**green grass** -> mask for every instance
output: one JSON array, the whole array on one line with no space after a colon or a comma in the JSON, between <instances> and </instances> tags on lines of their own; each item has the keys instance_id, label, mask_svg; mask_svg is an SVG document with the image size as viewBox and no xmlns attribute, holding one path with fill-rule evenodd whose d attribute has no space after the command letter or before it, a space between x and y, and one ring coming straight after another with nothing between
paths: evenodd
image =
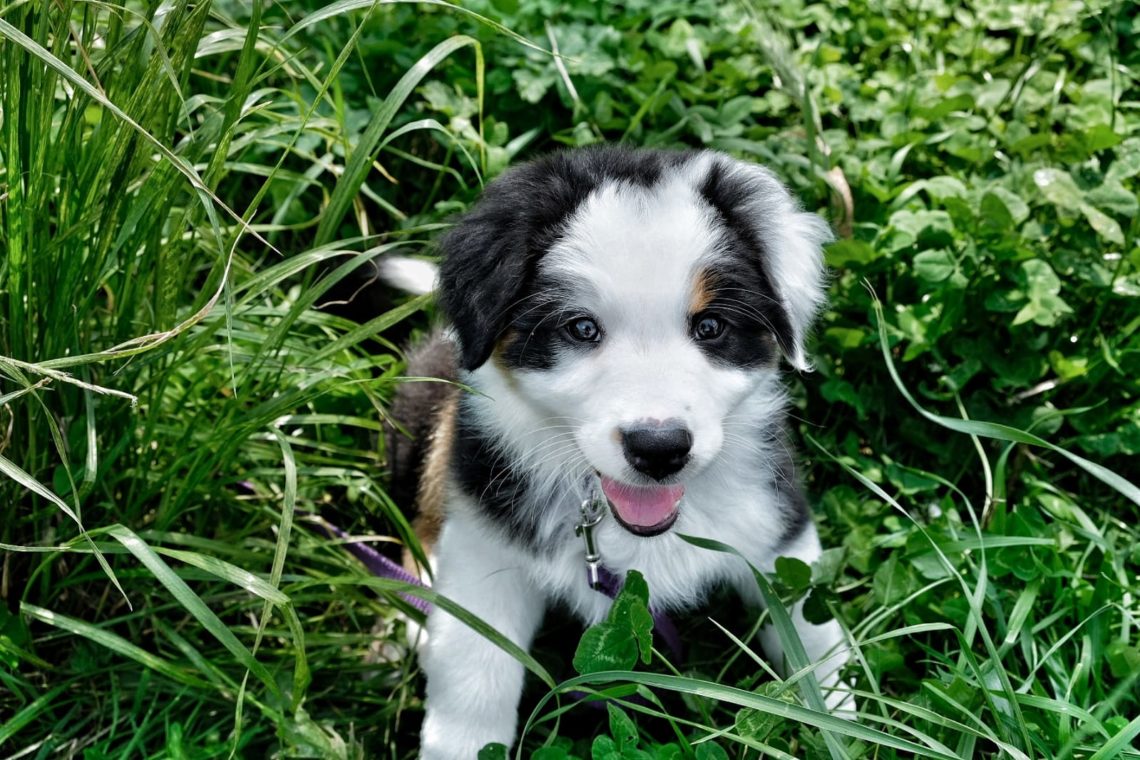
<instances>
[{"instance_id":1,"label":"green grass","mask_svg":"<svg viewBox=\"0 0 1140 760\"><path fill-rule=\"evenodd\" d=\"M600 141L715 147L770 164L811 207L827 211L845 237L829 249L833 301L815 336L817 373L795 382L808 484L828 551L814 569L787 564L762 589L841 619L858 651L852 675L863 715L853 724L821 714L810 663L795 661L781 680L754 650L758 621L724 598L684 623L687 655L679 663L654 650L649 664L577 675L570 666L579 628L555 622L533 652L520 754L547 757L1136 757L1140 722L1140 499L1135 455L1140 454L1140 89L1133 2L796 3L776 13L754 3L567 2L375 3L86 3L0 3L0 755L25 757L414 756L423 685L405 641L398 584L371 577L307 517L315 512L378 542L408 542L408 522L386 494L380 422L402 367L392 330L427 325L422 299L374 308L357 323L328 308L364 283L370 262L390 251L428 253L436 232L507 164L548 148ZM605 712L575 704L569 692L596 691L612 698ZM769 618L784 637L794 636L777 606Z\"/></svg>"}]
</instances>

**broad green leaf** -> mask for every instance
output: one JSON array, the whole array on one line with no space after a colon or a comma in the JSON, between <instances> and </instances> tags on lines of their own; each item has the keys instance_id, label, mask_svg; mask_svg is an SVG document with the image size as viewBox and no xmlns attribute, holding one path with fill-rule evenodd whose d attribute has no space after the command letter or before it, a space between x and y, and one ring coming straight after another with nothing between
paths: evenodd
<instances>
[{"instance_id":1,"label":"broad green leaf","mask_svg":"<svg viewBox=\"0 0 1140 760\"><path fill-rule=\"evenodd\" d=\"M936 203L949 198L964 198L967 194L967 188L960 179L952 176L936 176L930 178L917 180L913 182L900 192L893 205L897 207L903 205L918 193L925 190Z\"/></svg>"},{"instance_id":2,"label":"broad green leaf","mask_svg":"<svg viewBox=\"0 0 1140 760\"><path fill-rule=\"evenodd\" d=\"M953 236L954 227L952 219L946 211L938 210L920 210L902 209L891 214L890 223L894 230L890 245L891 250L900 250L915 244L920 238L929 237L949 242Z\"/></svg>"},{"instance_id":3,"label":"broad green leaf","mask_svg":"<svg viewBox=\"0 0 1140 760\"><path fill-rule=\"evenodd\" d=\"M1034 172L1033 178L1036 185L1048 201L1061 208L1072 211L1079 211L1084 201L1083 194L1069 174L1061 170L1052 168L1042 168Z\"/></svg>"},{"instance_id":4,"label":"broad green leaf","mask_svg":"<svg viewBox=\"0 0 1140 760\"><path fill-rule=\"evenodd\" d=\"M1117 155L1106 171L1106 183L1118 182L1140 174L1140 138L1131 138L1126 140L1114 151Z\"/></svg>"},{"instance_id":5,"label":"broad green leaf","mask_svg":"<svg viewBox=\"0 0 1140 760\"><path fill-rule=\"evenodd\" d=\"M1098 234L1110 242L1122 246L1124 242L1124 234L1118 222L1088 203L1082 203L1080 208L1089 223Z\"/></svg>"},{"instance_id":6,"label":"broad green leaf","mask_svg":"<svg viewBox=\"0 0 1140 760\"><path fill-rule=\"evenodd\" d=\"M922 251L914 257L914 270L918 276L930 282L940 282L949 278L954 272L956 268L956 263L952 254L946 250Z\"/></svg>"},{"instance_id":7,"label":"broad green leaf","mask_svg":"<svg viewBox=\"0 0 1140 760\"><path fill-rule=\"evenodd\" d=\"M1140 651L1137 647L1121 641L1116 641L1109 644L1106 650L1106 657L1113 675L1118 678L1123 678L1140 671Z\"/></svg>"},{"instance_id":8,"label":"broad green leaf","mask_svg":"<svg viewBox=\"0 0 1140 760\"><path fill-rule=\"evenodd\" d=\"M985 196L996 196L1011 216L1015 224L1019 225L1028 219L1030 212L1029 206L1021 196L999 185L994 185L987 190Z\"/></svg>"},{"instance_id":9,"label":"broad green leaf","mask_svg":"<svg viewBox=\"0 0 1140 760\"><path fill-rule=\"evenodd\" d=\"M510 755L507 747L500 743L491 743L480 749L477 755L477 760L507 760Z\"/></svg>"},{"instance_id":10,"label":"broad green leaf","mask_svg":"<svg viewBox=\"0 0 1140 760\"><path fill-rule=\"evenodd\" d=\"M649 589L647 583L641 573L632 569L628 574L622 589L615 601L610 614L611 620L616 624L627 626L637 644L643 663L648 664L651 658L653 620L648 608L649 598Z\"/></svg>"},{"instance_id":11,"label":"broad green leaf","mask_svg":"<svg viewBox=\"0 0 1140 760\"><path fill-rule=\"evenodd\" d=\"M574 668L580 673L587 673L605 669L628 669L635 666L639 653L643 662L648 664L651 660L653 619L648 609L649 589L644 577L637 570L630 570L605 620L589 628L582 636L573 659Z\"/></svg>"},{"instance_id":12,"label":"broad green leaf","mask_svg":"<svg viewBox=\"0 0 1140 760\"><path fill-rule=\"evenodd\" d=\"M1013 228L1014 224L1013 217L1002 198L992 192L988 192L983 195L980 205L980 217L985 226L996 231L1005 231Z\"/></svg>"},{"instance_id":13,"label":"broad green leaf","mask_svg":"<svg viewBox=\"0 0 1140 760\"><path fill-rule=\"evenodd\" d=\"M528 103L538 104L558 79L554 73L544 72L537 72L527 69L518 69L511 73L518 91L521 98Z\"/></svg>"},{"instance_id":14,"label":"broad green leaf","mask_svg":"<svg viewBox=\"0 0 1140 760\"><path fill-rule=\"evenodd\" d=\"M604 735L600 735L595 737L591 745L590 755L591 760L622 760L622 754L616 743L611 737Z\"/></svg>"},{"instance_id":15,"label":"broad green leaf","mask_svg":"<svg viewBox=\"0 0 1140 760\"><path fill-rule=\"evenodd\" d=\"M1089 361L1088 357L1079 356L1067 357L1058 351L1054 350L1048 354L1050 364L1055 372L1064 380L1068 380L1086 375L1089 369Z\"/></svg>"},{"instance_id":16,"label":"broad green leaf","mask_svg":"<svg viewBox=\"0 0 1140 760\"><path fill-rule=\"evenodd\" d=\"M1137 215L1140 210L1140 202L1135 191L1129 191L1119 181L1107 178L1104 183L1089 192L1087 198L1090 203L1099 208L1131 218Z\"/></svg>"},{"instance_id":17,"label":"broad green leaf","mask_svg":"<svg viewBox=\"0 0 1140 760\"><path fill-rule=\"evenodd\" d=\"M834 593L823 587L816 586L812 588L810 592L803 602L802 611L805 620L816 625L821 625L833 619L834 617L828 604L837 604L841 601Z\"/></svg>"},{"instance_id":18,"label":"broad green leaf","mask_svg":"<svg viewBox=\"0 0 1140 760\"><path fill-rule=\"evenodd\" d=\"M715 742L709 741L697 745L694 752L696 760L729 760L729 756L721 746Z\"/></svg>"},{"instance_id":19,"label":"broad green leaf","mask_svg":"<svg viewBox=\"0 0 1140 760\"><path fill-rule=\"evenodd\" d=\"M1107 124L1098 124L1082 132L1082 139L1086 149L1090 153L1096 153L1115 146L1119 144L1122 140L1121 135L1117 133Z\"/></svg>"},{"instance_id":20,"label":"broad green leaf","mask_svg":"<svg viewBox=\"0 0 1140 760\"><path fill-rule=\"evenodd\" d=\"M826 248L826 260L829 267L841 268L853 264L868 264L880 255L872 246L865 242L854 238L849 238L837 241Z\"/></svg>"},{"instance_id":21,"label":"broad green leaf","mask_svg":"<svg viewBox=\"0 0 1140 760\"><path fill-rule=\"evenodd\" d=\"M1032 321L1043 326L1052 326L1060 317L1073 312L1070 306L1058 295L1061 289L1061 282L1050 265L1041 259L1032 259L1022 263L1021 269L1026 285L1026 289L1029 303L1022 307L1011 324L1017 325Z\"/></svg>"},{"instance_id":22,"label":"broad green leaf","mask_svg":"<svg viewBox=\"0 0 1140 760\"><path fill-rule=\"evenodd\" d=\"M801 593L811 585L812 570L808 564L797 558L781 556L775 560L774 567L778 579L791 590L795 593Z\"/></svg>"},{"instance_id":23,"label":"broad green leaf","mask_svg":"<svg viewBox=\"0 0 1140 760\"><path fill-rule=\"evenodd\" d=\"M573 658L573 667L582 674L611 670L630 670L636 665L638 658L638 649L636 640L628 629L603 621L588 628L582 635Z\"/></svg>"},{"instance_id":24,"label":"broad green leaf","mask_svg":"<svg viewBox=\"0 0 1140 760\"><path fill-rule=\"evenodd\" d=\"M832 378L821 385L820 390L823 397L830 402L841 402L849 405L855 409L861 418L865 415L865 399L852 384L839 378Z\"/></svg>"},{"instance_id":25,"label":"broad green leaf","mask_svg":"<svg viewBox=\"0 0 1140 760\"><path fill-rule=\"evenodd\" d=\"M607 706L610 733L620 752L635 749L638 743L638 734L636 726L626 713L611 702Z\"/></svg>"}]
</instances>

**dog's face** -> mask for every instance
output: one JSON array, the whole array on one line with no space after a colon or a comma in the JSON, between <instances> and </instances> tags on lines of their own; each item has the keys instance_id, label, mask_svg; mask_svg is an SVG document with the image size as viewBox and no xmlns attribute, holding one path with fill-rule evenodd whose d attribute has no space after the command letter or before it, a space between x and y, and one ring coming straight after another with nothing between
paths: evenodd
<instances>
[{"instance_id":1,"label":"dog's face","mask_svg":"<svg viewBox=\"0 0 1140 760\"><path fill-rule=\"evenodd\" d=\"M605 149L563 153L512 171L490 187L479 205L445 238L440 300L455 326L467 371L488 365L552 432L549 457L597 473L619 523L635 534L656 535L672 526L686 483L711 464L733 436L734 417L744 401L759 392L778 393L771 381L781 354L803 367L802 337L821 299L821 247L829 232L817 215L801 213L783 187L767 171L711 153L680 154Z\"/></svg>"}]
</instances>

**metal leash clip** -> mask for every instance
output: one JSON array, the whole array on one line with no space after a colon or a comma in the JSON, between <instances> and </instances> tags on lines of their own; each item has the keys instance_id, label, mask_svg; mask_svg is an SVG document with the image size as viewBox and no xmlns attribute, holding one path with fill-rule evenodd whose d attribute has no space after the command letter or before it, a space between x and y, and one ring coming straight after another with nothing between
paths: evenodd
<instances>
[{"instance_id":1,"label":"metal leash clip","mask_svg":"<svg viewBox=\"0 0 1140 760\"><path fill-rule=\"evenodd\" d=\"M587 580L590 587L595 590L600 589L600 562L601 558L597 548L594 532L596 527L604 517L605 511L604 502L596 498L588 497L580 504L581 520L575 528L575 534L583 537L585 544L585 559L587 571Z\"/></svg>"}]
</instances>

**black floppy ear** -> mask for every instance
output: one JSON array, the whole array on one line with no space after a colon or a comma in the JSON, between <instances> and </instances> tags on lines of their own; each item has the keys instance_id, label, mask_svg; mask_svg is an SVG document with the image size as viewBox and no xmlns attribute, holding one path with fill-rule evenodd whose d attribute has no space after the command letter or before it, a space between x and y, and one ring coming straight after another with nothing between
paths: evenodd
<instances>
[{"instance_id":1,"label":"black floppy ear","mask_svg":"<svg viewBox=\"0 0 1140 760\"><path fill-rule=\"evenodd\" d=\"M442 256L439 285L439 303L455 330L460 344L462 368L469 371L476 369L488 359L509 318L511 309L530 277L533 258L526 230L519 217L523 210L512 203L513 193L492 186L475 208L441 239L440 246Z\"/></svg>"}]
</instances>

